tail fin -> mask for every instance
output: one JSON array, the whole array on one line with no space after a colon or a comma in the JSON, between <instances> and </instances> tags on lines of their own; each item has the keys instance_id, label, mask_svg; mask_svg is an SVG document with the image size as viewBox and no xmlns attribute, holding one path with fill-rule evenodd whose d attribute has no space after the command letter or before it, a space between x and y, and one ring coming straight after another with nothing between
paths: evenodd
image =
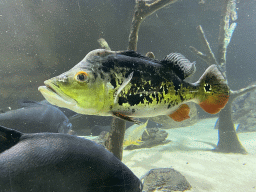
<instances>
[{"instance_id":1,"label":"tail fin","mask_svg":"<svg viewBox=\"0 0 256 192\"><path fill-rule=\"evenodd\" d=\"M215 114L219 112L222 108L224 108L229 98L229 88L224 77L222 75L218 69L216 65L211 65L211 66L207 68L203 75L200 78L197 83L199 84L199 104L203 110L211 114Z\"/></svg>"}]
</instances>

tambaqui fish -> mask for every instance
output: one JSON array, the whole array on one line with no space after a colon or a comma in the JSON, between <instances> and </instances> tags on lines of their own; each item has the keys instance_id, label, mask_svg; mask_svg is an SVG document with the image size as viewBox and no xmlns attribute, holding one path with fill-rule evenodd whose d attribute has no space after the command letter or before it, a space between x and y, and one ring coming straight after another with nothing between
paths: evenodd
<instances>
[{"instance_id":1,"label":"tambaqui fish","mask_svg":"<svg viewBox=\"0 0 256 192\"><path fill-rule=\"evenodd\" d=\"M40 102L30 101L24 101L21 103L23 107L15 110L8 111L4 113L0 113L0 125L12 128L16 130L20 131L24 133L35 133L43 132L66 133L70 133L71 129L72 129L72 125L69 119L59 108L48 103L44 101Z\"/></svg>"},{"instance_id":2,"label":"tambaqui fish","mask_svg":"<svg viewBox=\"0 0 256 192\"><path fill-rule=\"evenodd\" d=\"M207 112L213 114L218 113L225 105L228 101L229 95L229 89L224 78L218 69L216 65L212 65L206 69L204 73L196 83L189 83L183 80L193 73L195 69L194 63L190 63L185 57L180 54L172 53L162 60L156 60L143 56L136 52L132 51L112 51L101 49L97 49L88 53L83 60L68 71L58 76L52 78L44 82L45 86L40 86L39 90L43 95L51 104L70 109L78 113L92 115L110 116L112 115L126 120L133 121L131 117L149 117L161 115L168 115L176 121L180 121L189 118L189 107L185 103L191 101L197 103Z\"/></svg>"},{"instance_id":3,"label":"tambaqui fish","mask_svg":"<svg viewBox=\"0 0 256 192\"><path fill-rule=\"evenodd\" d=\"M38 192L69 192L73 191L78 192L142 192L142 185L140 181L128 167L124 164L110 152L103 147L90 140L66 134L54 133L46 133L26 134L0 126L0 192L27 192L31 191Z\"/></svg>"}]
</instances>

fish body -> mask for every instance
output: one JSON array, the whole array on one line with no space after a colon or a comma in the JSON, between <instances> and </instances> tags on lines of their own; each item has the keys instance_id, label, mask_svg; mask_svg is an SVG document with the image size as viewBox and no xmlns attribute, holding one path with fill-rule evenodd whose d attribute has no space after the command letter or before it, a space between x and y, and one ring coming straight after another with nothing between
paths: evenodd
<instances>
[{"instance_id":1,"label":"fish body","mask_svg":"<svg viewBox=\"0 0 256 192\"><path fill-rule=\"evenodd\" d=\"M89 192L141 192L142 186L140 181L129 168L125 165L110 152L103 147L92 141L72 135L56 133L46 133L26 134L0 126L0 191L27 192L29 191L44 192L52 191L57 192L84 191Z\"/></svg>"},{"instance_id":2,"label":"fish body","mask_svg":"<svg viewBox=\"0 0 256 192\"><path fill-rule=\"evenodd\" d=\"M58 76L45 81L45 86L40 86L39 90L50 103L61 107L65 107L79 113L83 114L109 116L112 115L129 121L133 117L151 117L161 115L171 115L177 111L181 114L186 113L180 120L188 118L189 111L185 103L191 101L197 103L207 112L212 114L217 113L224 107L228 100L229 96L229 89L223 77L215 65L210 66L204 73L198 81L194 83L189 83L184 80L187 76L191 75L195 69L194 65L184 58L179 56L175 57L171 54L162 60L156 60L141 55L133 51L111 51L100 49L89 52L84 59L68 71Z\"/></svg>"},{"instance_id":3,"label":"fish body","mask_svg":"<svg viewBox=\"0 0 256 192\"><path fill-rule=\"evenodd\" d=\"M142 137L143 132L146 130L148 122L148 120L143 124L139 124L141 125L135 124L131 126L127 129L126 129L124 138L124 142L123 145L125 146L132 145L130 144L138 145L138 142Z\"/></svg>"},{"instance_id":4,"label":"fish body","mask_svg":"<svg viewBox=\"0 0 256 192\"><path fill-rule=\"evenodd\" d=\"M72 129L72 125L67 117L59 108L48 103L42 102L28 101L24 101L22 104L24 107L14 110L8 111L4 113L0 113L0 125L6 126L24 133L36 133L43 132L64 133L68 133Z\"/></svg>"}]
</instances>

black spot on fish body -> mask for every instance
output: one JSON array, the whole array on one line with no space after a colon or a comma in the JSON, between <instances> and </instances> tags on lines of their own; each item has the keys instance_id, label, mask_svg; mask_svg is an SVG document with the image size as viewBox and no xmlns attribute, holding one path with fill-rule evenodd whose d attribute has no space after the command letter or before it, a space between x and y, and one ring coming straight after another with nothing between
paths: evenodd
<instances>
[{"instance_id":1,"label":"black spot on fish body","mask_svg":"<svg viewBox=\"0 0 256 192\"><path fill-rule=\"evenodd\" d=\"M167 107L168 109L178 104L178 102L176 101L170 101L170 102Z\"/></svg>"},{"instance_id":2,"label":"black spot on fish body","mask_svg":"<svg viewBox=\"0 0 256 192\"><path fill-rule=\"evenodd\" d=\"M118 100L118 104L120 105L124 105L122 104L127 103L127 98L119 96Z\"/></svg>"},{"instance_id":3,"label":"black spot on fish body","mask_svg":"<svg viewBox=\"0 0 256 192\"><path fill-rule=\"evenodd\" d=\"M93 73L94 78L95 80L98 76L98 74L94 72Z\"/></svg>"},{"instance_id":4,"label":"black spot on fish body","mask_svg":"<svg viewBox=\"0 0 256 192\"><path fill-rule=\"evenodd\" d=\"M140 97L140 94L135 94L137 95L131 95L127 96L127 100L128 104L132 106L137 105L141 103L142 104L144 104L144 99L141 95Z\"/></svg>"},{"instance_id":5,"label":"black spot on fish body","mask_svg":"<svg viewBox=\"0 0 256 192\"><path fill-rule=\"evenodd\" d=\"M110 81L111 85L115 88L117 87L116 80L116 79L115 75L111 74Z\"/></svg>"},{"instance_id":6,"label":"black spot on fish body","mask_svg":"<svg viewBox=\"0 0 256 192\"><path fill-rule=\"evenodd\" d=\"M182 94L179 95L181 100L182 101L186 100L185 99Z\"/></svg>"},{"instance_id":7,"label":"black spot on fish body","mask_svg":"<svg viewBox=\"0 0 256 192\"><path fill-rule=\"evenodd\" d=\"M148 104L152 103L153 100L148 96L150 95L148 95L144 96L144 97L148 103Z\"/></svg>"},{"instance_id":8,"label":"black spot on fish body","mask_svg":"<svg viewBox=\"0 0 256 192\"><path fill-rule=\"evenodd\" d=\"M158 104L160 100L159 99L159 95L160 94L156 93L156 98L157 104Z\"/></svg>"},{"instance_id":9,"label":"black spot on fish body","mask_svg":"<svg viewBox=\"0 0 256 192\"><path fill-rule=\"evenodd\" d=\"M100 78L102 79L106 78L105 77L102 71L100 73Z\"/></svg>"},{"instance_id":10,"label":"black spot on fish body","mask_svg":"<svg viewBox=\"0 0 256 192\"><path fill-rule=\"evenodd\" d=\"M178 92L176 91L180 90L181 86L180 84L174 84L175 91Z\"/></svg>"}]
</instances>

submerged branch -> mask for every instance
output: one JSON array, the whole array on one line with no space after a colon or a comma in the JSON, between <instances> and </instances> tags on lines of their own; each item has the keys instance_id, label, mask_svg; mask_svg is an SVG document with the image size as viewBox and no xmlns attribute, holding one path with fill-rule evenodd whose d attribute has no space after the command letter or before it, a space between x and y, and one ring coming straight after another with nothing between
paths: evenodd
<instances>
[{"instance_id":1,"label":"submerged branch","mask_svg":"<svg viewBox=\"0 0 256 192\"><path fill-rule=\"evenodd\" d=\"M195 54L200 58L205 61L208 65L217 64L218 66L218 63L215 57L213 52L212 51L209 43L201 26L200 24L197 28L197 31L200 39L203 46L203 48L206 53L207 54L205 54L201 52L195 48L191 46L189 47L191 51Z\"/></svg>"},{"instance_id":2,"label":"submerged branch","mask_svg":"<svg viewBox=\"0 0 256 192\"><path fill-rule=\"evenodd\" d=\"M236 5L236 0L225 0L223 5L223 9L221 15L221 19L219 31L218 46L219 44L218 51L218 61L221 68L222 73L226 73L226 56L227 48L230 42L231 38L236 26L236 23L234 23L230 24L230 20L234 22L237 18Z\"/></svg>"},{"instance_id":3,"label":"submerged branch","mask_svg":"<svg viewBox=\"0 0 256 192\"><path fill-rule=\"evenodd\" d=\"M106 148L115 155L118 159L122 160L123 152L123 144L125 132L126 126L126 122L123 120L113 117L111 127L111 131L110 129L109 135L105 143Z\"/></svg>"},{"instance_id":4,"label":"submerged branch","mask_svg":"<svg viewBox=\"0 0 256 192\"><path fill-rule=\"evenodd\" d=\"M210 65L210 63L208 61L208 57L203 53L196 49L195 47L191 46L189 48L192 52L193 53L198 56L198 57L204 61L208 64Z\"/></svg>"},{"instance_id":5,"label":"submerged branch","mask_svg":"<svg viewBox=\"0 0 256 192\"><path fill-rule=\"evenodd\" d=\"M206 37L201 25L200 24L197 28L197 31L198 33L203 46L204 46L204 51L206 51L207 63L210 65L214 64L218 64L218 63L215 57L213 52L212 51L209 43Z\"/></svg>"},{"instance_id":6,"label":"submerged branch","mask_svg":"<svg viewBox=\"0 0 256 192\"><path fill-rule=\"evenodd\" d=\"M245 88L239 89L241 90L232 91L231 89L230 94L232 97L230 98L234 99L248 92L252 91L256 89L256 85L253 85L249 86Z\"/></svg>"},{"instance_id":7,"label":"submerged branch","mask_svg":"<svg viewBox=\"0 0 256 192\"><path fill-rule=\"evenodd\" d=\"M203 48L206 53L206 54L203 53L199 51L195 48L191 46L189 47L192 52L198 56L203 60L209 65L216 64L219 70L222 74L225 79L226 79L226 77L225 72L223 72L217 61L208 41L201 25L200 24L197 28L197 31L199 35L199 37L204 48Z\"/></svg>"},{"instance_id":8,"label":"submerged branch","mask_svg":"<svg viewBox=\"0 0 256 192\"><path fill-rule=\"evenodd\" d=\"M144 1L141 0L137 0L136 2L133 19L132 22L131 30L130 32L128 46L128 50L132 50L136 51L137 49L138 33L139 31L140 25L145 18L153 13L158 10L169 4L174 3L179 0L158 0L153 3L149 4Z\"/></svg>"}]
</instances>

